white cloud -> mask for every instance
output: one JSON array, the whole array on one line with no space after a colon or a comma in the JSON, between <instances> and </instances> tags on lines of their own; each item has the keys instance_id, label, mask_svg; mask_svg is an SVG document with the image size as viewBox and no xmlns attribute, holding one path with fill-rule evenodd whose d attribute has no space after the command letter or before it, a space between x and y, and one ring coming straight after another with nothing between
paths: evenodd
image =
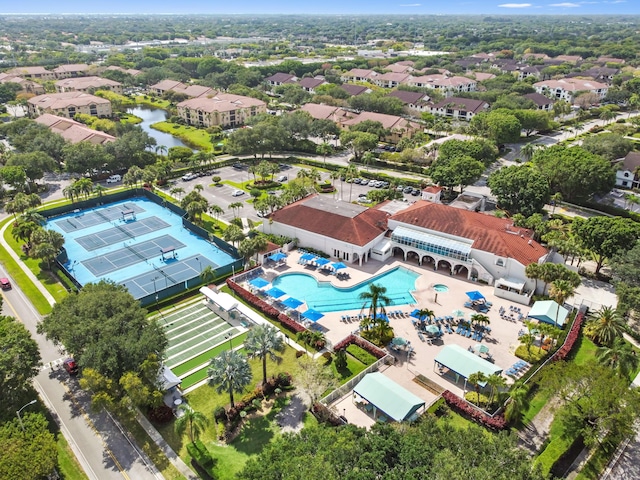
<instances>
[{"instance_id":1,"label":"white cloud","mask_svg":"<svg viewBox=\"0 0 640 480\"><path fill-rule=\"evenodd\" d=\"M528 3L508 3L506 4L502 4L498 5L498 7L507 8L527 8L532 7L532 4Z\"/></svg>"},{"instance_id":2,"label":"white cloud","mask_svg":"<svg viewBox=\"0 0 640 480\"><path fill-rule=\"evenodd\" d=\"M564 2L562 3L552 4L548 5L552 7L571 8L576 8L580 6L580 5L576 3Z\"/></svg>"}]
</instances>

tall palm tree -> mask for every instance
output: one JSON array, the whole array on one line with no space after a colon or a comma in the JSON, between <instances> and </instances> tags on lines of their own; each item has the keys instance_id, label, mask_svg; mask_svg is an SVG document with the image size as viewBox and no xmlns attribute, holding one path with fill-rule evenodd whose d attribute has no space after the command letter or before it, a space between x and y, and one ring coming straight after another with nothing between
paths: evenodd
<instances>
[{"instance_id":1,"label":"tall palm tree","mask_svg":"<svg viewBox=\"0 0 640 480\"><path fill-rule=\"evenodd\" d=\"M262 360L263 380L263 385L267 383L267 358L274 362L278 362L282 359L275 353L284 351L285 347L283 338L278 329L271 325L265 324L261 324L252 328L249 332L244 343L244 347L250 358L258 358Z\"/></svg>"},{"instance_id":2,"label":"tall palm tree","mask_svg":"<svg viewBox=\"0 0 640 480\"><path fill-rule=\"evenodd\" d=\"M604 306L592 315L588 321L584 332L593 340L600 345L608 346L612 346L617 338L623 335L625 323L623 319L617 310L609 306Z\"/></svg>"},{"instance_id":3,"label":"tall palm tree","mask_svg":"<svg viewBox=\"0 0 640 480\"><path fill-rule=\"evenodd\" d=\"M563 200L563 197L561 193L560 192L556 192L558 193L553 194L550 199L553 201L552 215L554 214L557 204Z\"/></svg>"},{"instance_id":4,"label":"tall palm tree","mask_svg":"<svg viewBox=\"0 0 640 480\"><path fill-rule=\"evenodd\" d=\"M184 434L185 430L186 430L192 444L196 442L208 423L207 417L203 413L193 410L188 404L181 404L178 408L183 414L176 419L174 426L175 431L180 435Z\"/></svg>"},{"instance_id":5,"label":"tall palm tree","mask_svg":"<svg viewBox=\"0 0 640 480\"><path fill-rule=\"evenodd\" d=\"M181 195L185 192L184 188L180 187L175 187L171 189L170 189L169 193L173 196L177 197L179 199Z\"/></svg>"},{"instance_id":6,"label":"tall palm tree","mask_svg":"<svg viewBox=\"0 0 640 480\"><path fill-rule=\"evenodd\" d=\"M535 144L530 142L523 146L520 150L520 156L526 161L530 161L533 156L536 150L537 150L537 146Z\"/></svg>"},{"instance_id":7,"label":"tall palm tree","mask_svg":"<svg viewBox=\"0 0 640 480\"><path fill-rule=\"evenodd\" d=\"M611 346L604 346L599 348L596 352L596 357L601 365L610 367L624 377L629 377L629 375L637 370L640 360L636 354L632 346L621 337L617 337Z\"/></svg>"},{"instance_id":8,"label":"tall palm tree","mask_svg":"<svg viewBox=\"0 0 640 480\"><path fill-rule=\"evenodd\" d=\"M423 308L418 311L417 314L420 319L423 320L429 319L430 320L434 318L435 316L435 312L427 308Z\"/></svg>"},{"instance_id":9,"label":"tall palm tree","mask_svg":"<svg viewBox=\"0 0 640 480\"><path fill-rule=\"evenodd\" d=\"M234 215L234 218L238 216L239 212L240 209L244 206L242 202L233 202L228 205L228 206L232 211Z\"/></svg>"},{"instance_id":10,"label":"tall palm tree","mask_svg":"<svg viewBox=\"0 0 640 480\"><path fill-rule=\"evenodd\" d=\"M557 312L556 310L555 326L558 327L558 320L560 309L564 304L565 301L575 293L575 288L570 282L566 280L559 279L553 281L550 288L549 295L558 305Z\"/></svg>"},{"instance_id":11,"label":"tall palm tree","mask_svg":"<svg viewBox=\"0 0 640 480\"><path fill-rule=\"evenodd\" d=\"M256 235L252 240L252 245L254 253L256 256L255 260L257 264L258 258L258 253L265 251L268 245L268 241L265 235Z\"/></svg>"},{"instance_id":12,"label":"tall palm tree","mask_svg":"<svg viewBox=\"0 0 640 480\"><path fill-rule=\"evenodd\" d=\"M487 377L487 384L491 390L489 401L489 405L493 404L494 396L499 398L500 390L507 386L506 379L502 375L494 373Z\"/></svg>"},{"instance_id":13,"label":"tall palm tree","mask_svg":"<svg viewBox=\"0 0 640 480\"><path fill-rule=\"evenodd\" d=\"M535 341L535 336L530 333L526 333L528 334L521 335L519 339L522 344L526 345L528 354L532 353L530 351L531 347Z\"/></svg>"},{"instance_id":14,"label":"tall palm tree","mask_svg":"<svg viewBox=\"0 0 640 480\"><path fill-rule=\"evenodd\" d=\"M484 383L487 382L488 378L483 372L479 371L472 374L468 377L467 382L474 385L477 396L478 407L480 405L480 383Z\"/></svg>"},{"instance_id":15,"label":"tall palm tree","mask_svg":"<svg viewBox=\"0 0 640 480\"><path fill-rule=\"evenodd\" d=\"M350 164L347 168L345 174L346 172L346 178L350 183L349 202L351 202L352 198L352 194L353 180L359 176L359 172L356 166L352 164Z\"/></svg>"},{"instance_id":16,"label":"tall palm tree","mask_svg":"<svg viewBox=\"0 0 640 480\"><path fill-rule=\"evenodd\" d=\"M209 213L213 215L216 220L219 220L219 216L223 214L224 214L224 210L218 205L212 204L214 205L210 205L209 209Z\"/></svg>"},{"instance_id":17,"label":"tall palm tree","mask_svg":"<svg viewBox=\"0 0 640 480\"><path fill-rule=\"evenodd\" d=\"M373 283L369 285L369 291L361 292L358 298L365 301L362 309L366 308L367 302L369 305L369 316L374 323L374 324L378 323L378 313L382 314L386 313L386 307L391 303L391 299L385 295L387 291L387 288L378 284Z\"/></svg>"},{"instance_id":18,"label":"tall palm tree","mask_svg":"<svg viewBox=\"0 0 640 480\"><path fill-rule=\"evenodd\" d=\"M232 224L225 229L223 235L223 239L228 242L231 242L235 246L237 242L238 242L245 238L245 236L241 228L236 225Z\"/></svg>"},{"instance_id":19,"label":"tall palm tree","mask_svg":"<svg viewBox=\"0 0 640 480\"><path fill-rule=\"evenodd\" d=\"M234 399L234 393L242 393L247 386L251 383L252 378L252 374L250 366L245 355L233 350L226 350L215 357L211 359L207 373L209 385L216 386L217 392L221 393L226 390L229 394L231 408L235 406Z\"/></svg>"},{"instance_id":20,"label":"tall palm tree","mask_svg":"<svg viewBox=\"0 0 640 480\"><path fill-rule=\"evenodd\" d=\"M216 276L216 270L210 265L208 265L201 271L200 276L201 280L206 284L214 280Z\"/></svg>"},{"instance_id":21,"label":"tall palm tree","mask_svg":"<svg viewBox=\"0 0 640 480\"><path fill-rule=\"evenodd\" d=\"M522 414L528 403L528 392L526 388L521 386L517 386L510 391L510 398L505 410L505 419L512 424L519 422Z\"/></svg>"},{"instance_id":22,"label":"tall palm tree","mask_svg":"<svg viewBox=\"0 0 640 480\"><path fill-rule=\"evenodd\" d=\"M44 225L46 221L44 216L40 212L33 208L29 208L23 213L18 220L20 222L30 222L40 226Z\"/></svg>"}]
</instances>

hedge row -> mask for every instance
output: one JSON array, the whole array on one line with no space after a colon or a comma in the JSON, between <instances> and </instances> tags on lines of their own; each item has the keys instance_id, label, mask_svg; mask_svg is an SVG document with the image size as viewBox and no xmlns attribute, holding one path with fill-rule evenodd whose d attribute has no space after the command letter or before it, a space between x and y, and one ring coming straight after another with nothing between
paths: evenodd
<instances>
[{"instance_id":1,"label":"hedge row","mask_svg":"<svg viewBox=\"0 0 640 480\"><path fill-rule=\"evenodd\" d=\"M448 390L446 390L442 393L442 397L449 406L454 410L460 413L464 416L492 430L503 430L507 428L507 423L505 419L502 415L498 415L492 417L481 411L475 408L465 400L459 397Z\"/></svg>"},{"instance_id":2,"label":"hedge row","mask_svg":"<svg viewBox=\"0 0 640 480\"><path fill-rule=\"evenodd\" d=\"M334 351L346 349L349 345L354 344L358 346L372 355L377 359L383 358L386 354L383 350L379 348L362 338L355 335L351 334L333 346Z\"/></svg>"},{"instance_id":3,"label":"hedge row","mask_svg":"<svg viewBox=\"0 0 640 480\"><path fill-rule=\"evenodd\" d=\"M585 316L583 312L579 312L575 319L563 345L559 350L553 354L552 360L555 361L564 360L571 352L579 336L581 327L584 321L584 316Z\"/></svg>"}]
</instances>

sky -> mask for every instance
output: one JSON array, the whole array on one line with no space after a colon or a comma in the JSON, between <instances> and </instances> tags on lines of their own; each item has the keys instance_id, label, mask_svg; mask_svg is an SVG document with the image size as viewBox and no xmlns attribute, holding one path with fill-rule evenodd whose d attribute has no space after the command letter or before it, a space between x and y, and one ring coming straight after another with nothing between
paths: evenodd
<instances>
[{"instance_id":1,"label":"sky","mask_svg":"<svg viewBox=\"0 0 640 480\"><path fill-rule=\"evenodd\" d=\"M433 0L323 0L312 2L296 0L240 0L232 2L197 0L182 0L178 2L166 0L110 0L106 2L86 0L64 0L56 2L41 0L31 0L27 2L1 2L0 13L131 13L160 14L164 13L237 14L303 14L307 13L334 14L531 14L564 14L577 15L600 14L640 14L640 0L588 0L584 1L544 0L456 0L449 1Z\"/></svg>"}]
</instances>

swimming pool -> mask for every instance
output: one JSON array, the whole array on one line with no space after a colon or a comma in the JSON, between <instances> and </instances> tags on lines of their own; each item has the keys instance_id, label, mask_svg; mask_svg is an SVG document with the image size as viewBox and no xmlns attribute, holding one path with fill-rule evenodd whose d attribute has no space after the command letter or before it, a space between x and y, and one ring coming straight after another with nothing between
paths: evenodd
<instances>
[{"instance_id":1,"label":"swimming pool","mask_svg":"<svg viewBox=\"0 0 640 480\"><path fill-rule=\"evenodd\" d=\"M390 298L390 306L417 303L411 292L415 290L415 281L420 275L403 267L397 267L391 270L348 288L341 288L335 287L328 282L318 282L313 276L303 273L287 273L279 276L273 280L272 285L279 288L289 295L306 302L308 307L324 313L347 310L358 310L363 307L364 301L358 298L360 293L368 291L368 286L373 283L380 284L387 288L386 296Z\"/></svg>"},{"instance_id":2,"label":"swimming pool","mask_svg":"<svg viewBox=\"0 0 640 480\"><path fill-rule=\"evenodd\" d=\"M156 294L175 285L186 284L189 280L199 277L201 271L208 266L216 269L233 263L235 259L216 245L183 227L180 216L144 197L135 197L110 203L97 207L50 218L46 224L46 228L57 231L64 236L67 260L64 266L80 285L107 279L126 286L131 294L137 299Z\"/></svg>"}]
</instances>

